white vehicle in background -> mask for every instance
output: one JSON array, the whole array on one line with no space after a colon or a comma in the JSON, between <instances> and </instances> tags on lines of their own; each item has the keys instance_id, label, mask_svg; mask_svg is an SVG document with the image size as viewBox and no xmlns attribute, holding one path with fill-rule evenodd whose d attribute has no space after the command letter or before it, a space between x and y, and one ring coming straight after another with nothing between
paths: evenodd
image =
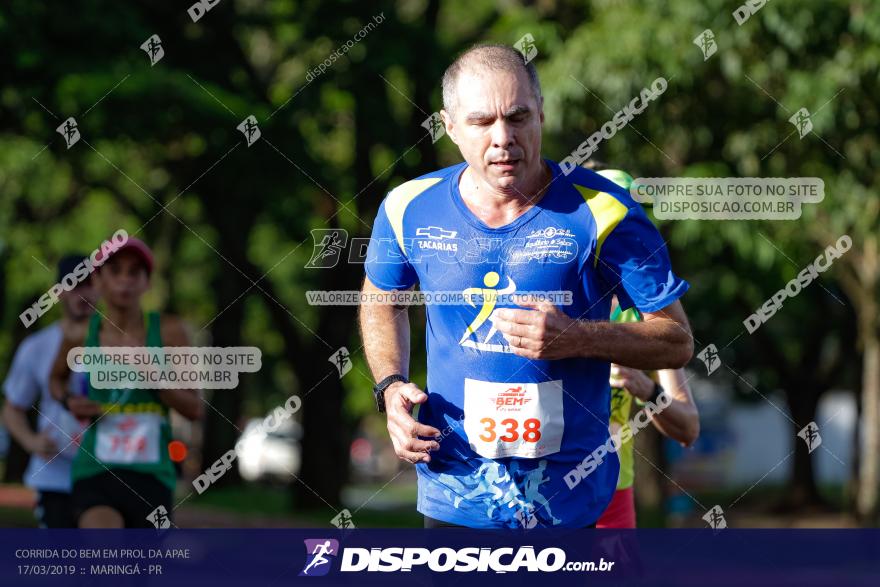
<instances>
[{"instance_id":1,"label":"white vehicle in background","mask_svg":"<svg viewBox=\"0 0 880 587\"><path fill-rule=\"evenodd\" d=\"M255 418L248 421L242 434L241 451L237 458L239 473L244 480L249 481L272 480L290 483L292 475L298 475L301 464L301 446L302 428L300 424L292 419L285 420L276 430L269 432L263 429L263 419Z\"/></svg>"}]
</instances>

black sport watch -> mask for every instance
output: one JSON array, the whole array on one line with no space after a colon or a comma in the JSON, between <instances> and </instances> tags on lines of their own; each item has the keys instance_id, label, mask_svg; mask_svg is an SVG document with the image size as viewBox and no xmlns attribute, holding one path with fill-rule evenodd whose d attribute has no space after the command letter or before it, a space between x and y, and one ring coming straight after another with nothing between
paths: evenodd
<instances>
[{"instance_id":1,"label":"black sport watch","mask_svg":"<svg viewBox=\"0 0 880 587\"><path fill-rule=\"evenodd\" d=\"M376 384L373 388L377 409L381 414L386 412L384 393L387 388L393 383L398 382L409 383L408 379L404 376L400 374L394 374L385 378Z\"/></svg>"}]
</instances>

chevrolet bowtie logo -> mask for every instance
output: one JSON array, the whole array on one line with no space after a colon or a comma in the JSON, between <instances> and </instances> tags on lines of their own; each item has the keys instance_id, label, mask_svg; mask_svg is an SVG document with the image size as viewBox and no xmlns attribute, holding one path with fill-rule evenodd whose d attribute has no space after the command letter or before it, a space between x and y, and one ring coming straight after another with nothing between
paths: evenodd
<instances>
[{"instance_id":1,"label":"chevrolet bowtie logo","mask_svg":"<svg viewBox=\"0 0 880 587\"><path fill-rule=\"evenodd\" d=\"M427 227L423 227L417 228L416 235L435 239L454 238L457 236L457 231L444 229L436 226L431 226Z\"/></svg>"}]
</instances>

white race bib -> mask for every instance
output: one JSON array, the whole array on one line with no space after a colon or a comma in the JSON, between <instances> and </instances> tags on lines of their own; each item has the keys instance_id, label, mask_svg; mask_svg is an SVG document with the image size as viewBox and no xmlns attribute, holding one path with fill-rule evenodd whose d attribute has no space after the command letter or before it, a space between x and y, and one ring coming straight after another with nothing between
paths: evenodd
<instances>
[{"instance_id":1,"label":"white race bib","mask_svg":"<svg viewBox=\"0 0 880 587\"><path fill-rule=\"evenodd\" d=\"M98 422L96 430L96 458L104 463L125 464L143 464L159 462L159 454L161 415L157 414L116 414L105 416Z\"/></svg>"},{"instance_id":2,"label":"white race bib","mask_svg":"<svg viewBox=\"0 0 880 587\"><path fill-rule=\"evenodd\" d=\"M559 451L564 430L563 397L562 380L556 380L538 383L509 383L489 382L466 378L464 388L464 426L471 448L478 454L486 458L519 457L531 458L542 457Z\"/></svg>"}]
</instances>

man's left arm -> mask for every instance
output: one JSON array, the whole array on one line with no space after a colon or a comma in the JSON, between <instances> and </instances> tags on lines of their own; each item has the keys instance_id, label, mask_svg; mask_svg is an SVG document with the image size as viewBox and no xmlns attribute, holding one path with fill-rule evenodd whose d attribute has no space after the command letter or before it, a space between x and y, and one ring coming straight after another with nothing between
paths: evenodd
<instances>
[{"instance_id":1,"label":"man's left arm","mask_svg":"<svg viewBox=\"0 0 880 587\"><path fill-rule=\"evenodd\" d=\"M693 353L693 339L689 324L680 302L676 301L657 312L643 312L643 322L620 323L579 321L574 321L577 331L573 336L579 341L576 347L581 351L576 356L598 359L645 370L680 368L687 364Z\"/></svg>"},{"instance_id":2,"label":"man's left arm","mask_svg":"<svg viewBox=\"0 0 880 587\"><path fill-rule=\"evenodd\" d=\"M504 336L514 354L531 359L551 360L575 357L591 358L645 370L670 369L683 367L693 355L693 340L688 322L680 303L676 301L659 311L643 313L644 322L623 323L577 320L570 317L548 302L537 302L523 299L517 302L530 310L500 309L495 311L492 319L495 326Z\"/></svg>"},{"instance_id":3,"label":"man's left arm","mask_svg":"<svg viewBox=\"0 0 880 587\"><path fill-rule=\"evenodd\" d=\"M518 301L527 310L501 309L495 312L496 328L505 335L515 354L532 359L591 358L636 368L652 370L681 368L690 360L693 352L693 338L685 313L678 299L688 290L688 284L673 273L664 240L639 205L624 193L616 193L614 202L606 207L606 213L595 216L597 240L594 248L584 260L583 279L602 284L603 296L616 295L622 308L637 307L643 316L643 322L616 323L582 320L570 317L548 302Z\"/></svg>"}]
</instances>

